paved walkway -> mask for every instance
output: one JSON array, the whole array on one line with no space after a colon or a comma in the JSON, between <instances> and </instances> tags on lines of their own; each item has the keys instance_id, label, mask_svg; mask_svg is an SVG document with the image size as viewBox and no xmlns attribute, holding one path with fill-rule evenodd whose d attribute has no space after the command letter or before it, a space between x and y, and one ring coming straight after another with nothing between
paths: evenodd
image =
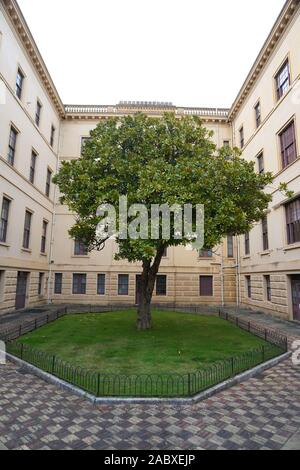
<instances>
[{"instance_id":1,"label":"paved walkway","mask_svg":"<svg viewBox=\"0 0 300 470\"><path fill-rule=\"evenodd\" d=\"M155 449L159 450L230 449L300 449L300 366L296 367L289 360L256 377L225 391L206 401L196 405L182 406L158 405L114 405L95 407L88 402L41 380L10 363L5 366L0 366L0 445L10 449L95 449L116 450Z\"/></svg>"},{"instance_id":2,"label":"paved walkway","mask_svg":"<svg viewBox=\"0 0 300 470\"><path fill-rule=\"evenodd\" d=\"M90 403L39 379L31 375L24 374L13 365L0 366L0 442L9 449L104 449L108 450L169 449L179 450L208 449L281 449L294 442L293 446L300 449L299 437L295 440L300 430L300 367L294 367L287 361L256 378L234 387L200 404L191 406L150 405L108 406L93 407Z\"/></svg>"}]
</instances>

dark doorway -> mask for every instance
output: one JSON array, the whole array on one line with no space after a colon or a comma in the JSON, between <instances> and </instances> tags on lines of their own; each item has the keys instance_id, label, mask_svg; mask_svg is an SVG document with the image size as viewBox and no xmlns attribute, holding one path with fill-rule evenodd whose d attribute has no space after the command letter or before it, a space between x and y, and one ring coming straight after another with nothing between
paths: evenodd
<instances>
[{"instance_id":1,"label":"dark doorway","mask_svg":"<svg viewBox=\"0 0 300 470\"><path fill-rule=\"evenodd\" d=\"M22 309L25 307L26 301L27 285L28 273L26 272L18 272L17 282L16 295L16 299L15 308L18 309Z\"/></svg>"},{"instance_id":2,"label":"dark doorway","mask_svg":"<svg viewBox=\"0 0 300 470\"><path fill-rule=\"evenodd\" d=\"M138 305L140 304L141 294L141 275L137 275L136 278L136 300L135 298L136 305Z\"/></svg>"},{"instance_id":3,"label":"dark doorway","mask_svg":"<svg viewBox=\"0 0 300 470\"><path fill-rule=\"evenodd\" d=\"M293 311L293 319L299 321L300 321L300 275L294 275L296 276L291 276L291 287L292 291Z\"/></svg>"}]
</instances>

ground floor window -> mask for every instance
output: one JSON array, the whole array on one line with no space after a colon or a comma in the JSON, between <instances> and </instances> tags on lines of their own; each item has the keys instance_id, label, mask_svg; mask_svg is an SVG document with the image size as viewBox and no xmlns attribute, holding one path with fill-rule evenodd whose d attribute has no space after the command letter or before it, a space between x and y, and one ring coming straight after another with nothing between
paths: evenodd
<instances>
[{"instance_id":1,"label":"ground floor window","mask_svg":"<svg viewBox=\"0 0 300 470\"><path fill-rule=\"evenodd\" d=\"M250 276L246 276L245 280L246 286L247 295L250 300L252 297L252 293L251 278Z\"/></svg>"},{"instance_id":2,"label":"ground floor window","mask_svg":"<svg viewBox=\"0 0 300 470\"><path fill-rule=\"evenodd\" d=\"M97 279L97 294L100 295L105 295L105 274L98 274Z\"/></svg>"},{"instance_id":3,"label":"ground floor window","mask_svg":"<svg viewBox=\"0 0 300 470\"><path fill-rule=\"evenodd\" d=\"M265 277L264 275L265 285L265 296L268 302L271 302L272 300L271 282L271 280L270 275L266 275Z\"/></svg>"},{"instance_id":4,"label":"ground floor window","mask_svg":"<svg viewBox=\"0 0 300 470\"><path fill-rule=\"evenodd\" d=\"M44 295L44 280L45 274L43 273L39 273L38 291L38 293L39 297L40 296Z\"/></svg>"},{"instance_id":5,"label":"ground floor window","mask_svg":"<svg viewBox=\"0 0 300 470\"><path fill-rule=\"evenodd\" d=\"M213 295L213 276L200 276L200 296L207 297L212 297Z\"/></svg>"},{"instance_id":6,"label":"ground floor window","mask_svg":"<svg viewBox=\"0 0 300 470\"><path fill-rule=\"evenodd\" d=\"M54 293L57 294L62 294L62 288L63 274L61 273L55 273L55 280Z\"/></svg>"},{"instance_id":7,"label":"ground floor window","mask_svg":"<svg viewBox=\"0 0 300 470\"><path fill-rule=\"evenodd\" d=\"M167 276L165 275L158 275L156 279L156 295L159 296L166 296L167 294Z\"/></svg>"},{"instance_id":8,"label":"ground floor window","mask_svg":"<svg viewBox=\"0 0 300 470\"><path fill-rule=\"evenodd\" d=\"M79 274L75 273L77 274L73 274L73 294L86 294L86 274Z\"/></svg>"},{"instance_id":9,"label":"ground floor window","mask_svg":"<svg viewBox=\"0 0 300 470\"><path fill-rule=\"evenodd\" d=\"M128 295L129 291L129 275L125 274L120 274L118 277L118 295Z\"/></svg>"}]
</instances>

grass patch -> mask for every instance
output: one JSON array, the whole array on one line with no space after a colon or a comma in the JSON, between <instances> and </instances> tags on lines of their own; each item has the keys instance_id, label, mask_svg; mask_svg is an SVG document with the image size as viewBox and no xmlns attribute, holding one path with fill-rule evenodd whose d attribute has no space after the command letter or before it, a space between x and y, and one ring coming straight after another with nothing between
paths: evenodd
<instances>
[{"instance_id":1,"label":"grass patch","mask_svg":"<svg viewBox=\"0 0 300 470\"><path fill-rule=\"evenodd\" d=\"M119 374L185 374L189 372L194 372L217 361L241 354L268 344L262 340L217 317L175 313L157 310L153 311L153 330L138 333L135 327L136 311L132 309L124 311L111 313L76 315L68 315L33 332L20 338L19 341L33 348L55 356L69 363L86 369L104 373Z\"/></svg>"}]
</instances>

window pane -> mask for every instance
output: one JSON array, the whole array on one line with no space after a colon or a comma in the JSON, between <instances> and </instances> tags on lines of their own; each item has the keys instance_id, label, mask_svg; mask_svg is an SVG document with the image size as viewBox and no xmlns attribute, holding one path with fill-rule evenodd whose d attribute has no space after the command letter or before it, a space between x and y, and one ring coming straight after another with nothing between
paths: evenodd
<instances>
[{"instance_id":1,"label":"window pane","mask_svg":"<svg viewBox=\"0 0 300 470\"><path fill-rule=\"evenodd\" d=\"M23 248L28 249L29 247L30 239L31 221L32 215L30 212L26 211L25 216L24 228L23 239Z\"/></svg>"},{"instance_id":2,"label":"window pane","mask_svg":"<svg viewBox=\"0 0 300 470\"><path fill-rule=\"evenodd\" d=\"M74 274L73 277L73 294L86 294L86 274Z\"/></svg>"},{"instance_id":3,"label":"window pane","mask_svg":"<svg viewBox=\"0 0 300 470\"><path fill-rule=\"evenodd\" d=\"M98 274L97 283L97 294L100 295L105 295L105 274Z\"/></svg>"},{"instance_id":4,"label":"window pane","mask_svg":"<svg viewBox=\"0 0 300 470\"><path fill-rule=\"evenodd\" d=\"M55 273L55 280L54 293L57 294L61 294L62 292L62 281L63 277L62 273Z\"/></svg>"},{"instance_id":5,"label":"window pane","mask_svg":"<svg viewBox=\"0 0 300 470\"><path fill-rule=\"evenodd\" d=\"M119 275L118 278L118 295L128 295L129 289L129 276L127 275Z\"/></svg>"},{"instance_id":6,"label":"window pane","mask_svg":"<svg viewBox=\"0 0 300 470\"><path fill-rule=\"evenodd\" d=\"M208 297L213 296L213 277L211 276L200 276L200 296L203 296Z\"/></svg>"},{"instance_id":7,"label":"window pane","mask_svg":"<svg viewBox=\"0 0 300 470\"><path fill-rule=\"evenodd\" d=\"M156 295L161 296L166 296L167 294L167 276L165 275L158 275L156 281Z\"/></svg>"},{"instance_id":8,"label":"window pane","mask_svg":"<svg viewBox=\"0 0 300 470\"><path fill-rule=\"evenodd\" d=\"M227 238L227 254L228 258L233 258L234 256L233 240L233 236L231 235L230 234Z\"/></svg>"},{"instance_id":9,"label":"window pane","mask_svg":"<svg viewBox=\"0 0 300 470\"><path fill-rule=\"evenodd\" d=\"M1 214L0 225L0 242L5 243L6 241L7 236L8 220L9 214L10 200L3 198Z\"/></svg>"},{"instance_id":10,"label":"window pane","mask_svg":"<svg viewBox=\"0 0 300 470\"><path fill-rule=\"evenodd\" d=\"M280 135L280 141L282 161L282 167L284 168L297 159L297 155L296 148L296 144L295 129L294 122L292 122L283 131Z\"/></svg>"}]
</instances>

